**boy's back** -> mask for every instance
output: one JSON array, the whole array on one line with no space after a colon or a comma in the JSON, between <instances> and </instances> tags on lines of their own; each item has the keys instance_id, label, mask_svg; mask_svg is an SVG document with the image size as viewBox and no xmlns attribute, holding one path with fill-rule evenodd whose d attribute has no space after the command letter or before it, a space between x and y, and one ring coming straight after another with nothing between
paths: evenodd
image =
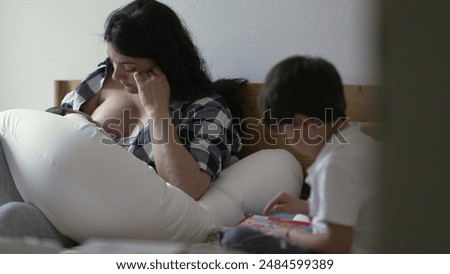
<instances>
[{"instance_id":1,"label":"boy's back","mask_svg":"<svg viewBox=\"0 0 450 274\"><path fill-rule=\"evenodd\" d=\"M317 157L315 162L308 170L308 176L305 181L311 185L311 196L309 200L310 208L310 214L313 218L313 231L317 233L323 233L327 231L326 223L331 223L353 227L354 234L351 252L362 253L374 253L377 249L376 231L378 222L377 209L377 204L379 200L378 179L379 175L376 171L379 148L379 144L370 137L361 132L358 125L352 125L340 131L345 141L339 140L334 136L322 149Z\"/></svg>"},{"instance_id":2,"label":"boy's back","mask_svg":"<svg viewBox=\"0 0 450 274\"><path fill-rule=\"evenodd\" d=\"M290 144L300 153L314 160L307 172L306 182L311 186L310 200L303 200L285 193L279 193L265 206L264 213L279 212L307 214L313 218L312 233L308 230L296 230L280 231L280 235L302 248L298 252L311 251L325 253L372 253L378 251L376 238L378 223L378 183L377 164L379 145L374 140L360 131L359 127L351 125L346 114L346 102L341 78L336 68L325 59L300 56L294 56L284 60L273 67L267 75L264 87L260 94L260 107L266 124L272 128L280 130ZM251 241L250 238L230 237L227 242ZM285 251L280 248L279 252Z\"/></svg>"}]
</instances>

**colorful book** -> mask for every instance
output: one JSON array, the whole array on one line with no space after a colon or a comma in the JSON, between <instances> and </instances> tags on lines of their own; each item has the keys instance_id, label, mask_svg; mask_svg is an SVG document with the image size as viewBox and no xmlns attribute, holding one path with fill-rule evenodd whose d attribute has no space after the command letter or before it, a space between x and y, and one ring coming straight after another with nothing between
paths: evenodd
<instances>
[{"instance_id":1,"label":"colorful book","mask_svg":"<svg viewBox=\"0 0 450 274\"><path fill-rule=\"evenodd\" d=\"M310 225L310 219L306 215L298 214L297 215L291 214L276 214L267 216L261 215L255 215L251 214L240 221L238 225L241 226L246 226L260 231L264 233L267 233L273 230L282 229L302 229Z\"/></svg>"}]
</instances>

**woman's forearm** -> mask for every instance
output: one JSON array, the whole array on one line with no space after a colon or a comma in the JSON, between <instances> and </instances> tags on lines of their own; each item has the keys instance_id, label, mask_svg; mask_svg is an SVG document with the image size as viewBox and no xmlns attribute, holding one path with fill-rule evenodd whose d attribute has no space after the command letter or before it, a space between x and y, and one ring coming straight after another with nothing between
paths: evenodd
<instances>
[{"instance_id":1,"label":"woman's forearm","mask_svg":"<svg viewBox=\"0 0 450 274\"><path fill-rule=\"evenodd\" d=\"M152 127L150 131L150 136L152 143L152 149L158 174L168 182L184 191L194 199L197 200L206 192L210 185L211 177L204 171L200 169L198 164L190 153L181 142L170 117L169 112L165 113L159 113L153 116L151 120Z\"/></svg>"}]
</instances>

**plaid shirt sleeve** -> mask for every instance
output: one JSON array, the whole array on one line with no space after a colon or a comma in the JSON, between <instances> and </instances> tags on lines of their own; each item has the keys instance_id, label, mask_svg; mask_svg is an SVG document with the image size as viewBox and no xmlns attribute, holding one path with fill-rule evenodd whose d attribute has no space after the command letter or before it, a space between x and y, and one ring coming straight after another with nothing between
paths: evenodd
<instances>
[{"instance_id":1,"label":"plaid shirt sleeve","mask_svg":"<svg viewBox=\"0 0 450 274\"><path fill-rule=\"evenodd\" d=\"M80 110L82 104L94 96L100 90L107 75L112 66L111 62L108 57L104 62L100 63L95 71L88 75L76 88L76 89L67 94L63 99L60 106L76 110Z\"/></svg>"},{"instance_id":2,"label":"plaid shirt sleeve","mask_svg":"<svg viewBox=\"0 0 450 274\"><path fill-rule=\"evenodd\" d=\"M239 134L235 129L231 113L224 98L218 95L203 98L196 101L185 108L183 112L179 111L174 111L174 122L181 121L177 126L180 139L197 162L200 168L208 173L211 177L213 181L217 179L224 165L228 163L233 153L237 153L241 149L241 144Z\"/></svg>"}]
</instances>

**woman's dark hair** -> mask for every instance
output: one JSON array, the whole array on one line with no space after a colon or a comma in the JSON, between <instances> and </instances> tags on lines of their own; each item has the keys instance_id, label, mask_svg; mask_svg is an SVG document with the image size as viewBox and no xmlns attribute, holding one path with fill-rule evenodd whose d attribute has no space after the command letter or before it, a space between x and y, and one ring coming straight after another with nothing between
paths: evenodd
<instances>
[{"instance_id":1,"label":"woman's dark hair","mask_svg":"<svg viewBox=\"0 0 450 274\"><path fill-rule=\"evenodd\" d=\"M319 119L324 122L330 122L334 119L341 117L345 117L346 105L341 78L337 70L332 64L325 60L320 58L297 56L293 56L282 61L273 67L268 74L266 78L265 83L260 95L260 108L263 114L265 123L270 124L287 122L299 113L307 116Z\"/></svg>"},{"instance_id":2,"label":"woman's dark hair","mask_svg":"<svg viewBox=\"0 0 450 274\"><path fill-rule=\"evenodd\" d=\"M151 59L160 67L167 77L171 90L171 99L195 99L213 93L223 93L240 87L246 82L242 79L230 80L224 79L214 84L208 75L205 63L201 57L188 32L175 12L167 6L157 1L151 0L135 0L127 5L112 12L106 21L105 25L104 40L112 44L116 51L125 56Z\"/></svg>"}]
</instances>

